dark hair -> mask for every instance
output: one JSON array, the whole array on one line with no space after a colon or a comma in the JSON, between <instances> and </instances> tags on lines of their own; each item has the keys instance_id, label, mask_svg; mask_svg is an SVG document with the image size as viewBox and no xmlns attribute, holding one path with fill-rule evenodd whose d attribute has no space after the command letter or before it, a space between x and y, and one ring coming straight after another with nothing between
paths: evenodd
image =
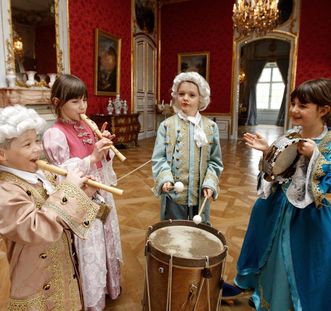
<instances>
[{"instance_id":1,"label":"dark hair","mask_svg":"<svg viewBox=\"0 0 331 311\"><path fill-rule=\"evenodd\" d=\"M76 76L68 74L62 74L57 78L52 87L51 92L51 101L55 107L55 112L57 116L61 116L61 109L64 104L68 101L72 99L82 98L87 98L87 90L84 82ZM55 105L56 98L58 100Z\"/></svg>"},{"instance_id":2,"label":"dark hair","mask_svg":"<svg viewBox=\"0 0 331 311\"><path fill-rule=\"evenodd\" d=\"M291 94L291 101L293 102L296 97L300 102L304 104L308 103L312 103L322 107L327 105L331 107L331 79L325 78L321 78L319 79L315 79L306 81L299 85ZM323 118L328 126L331 125L331 111Z\"/></svg>"}]
</instances>

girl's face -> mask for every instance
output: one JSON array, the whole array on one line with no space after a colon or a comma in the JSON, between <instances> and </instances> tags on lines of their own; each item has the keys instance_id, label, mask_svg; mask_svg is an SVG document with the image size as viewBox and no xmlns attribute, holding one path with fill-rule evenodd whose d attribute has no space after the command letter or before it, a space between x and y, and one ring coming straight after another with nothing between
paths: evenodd
<instances>
[{"instance_id":1,"label":"girl's face","mask_svg":"<svg viewBox=\"0 0 331 311\"><path fill-rule=\"evenodd\" d=\"M61 109L61 117L66 120L79 121L81 120L80 115L80 114L84 114L86 113L87 105L87 101L85 97L81 97L83 98L71 99L64 104Z\"/></svg>"},{"instance_id":2,"label":"girl's face","mask_svg":"<svg viewBox=\"0 0 331 311\"><path fill-rule=\"evenodd\" d=\"M319 106L313 103L305 103L307 104L301 103L296 97L292 103L291 102L290 109L290 114L293 125L297 125L302 126L303 130L308 129L319 129L324 124L323 117L330 111L330 107L326 105L324 106Z\"/></svg>"},{"instance_id":3,"label":"girl's face","mask_svg":"<svg viewBox=\"0 0 331 311\"><path fill-rule=\"evenodd\" d=\"M179 86L177 93L177 98L176 98L178 105L184 113L188 116L195 116L198 110L200 101L200 96L198 88L194 83L190 82L184 81Z\"/></svg>"}]
</instances>

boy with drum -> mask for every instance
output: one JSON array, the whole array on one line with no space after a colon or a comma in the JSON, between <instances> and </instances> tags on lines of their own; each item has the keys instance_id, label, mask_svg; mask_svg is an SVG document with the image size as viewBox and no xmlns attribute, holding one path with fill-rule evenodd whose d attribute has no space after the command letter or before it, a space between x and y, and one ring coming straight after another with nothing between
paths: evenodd
<instances>
[{"instance_id":1,"label":"boy with drum","mask_svg":"<svg viewBox=\"0 0 331 311\"><path fill-rule=\"evenodd\" d=\"M193 219L193 216L198 214L203 197L216 200L219 192L219 178L223 168L219 135L219 131L216 123L208 118L201 115L200 111L206 110L210 102L210 87L207 81L197 72L182 72L175 77L172 88L172 103L176 114L161 123L158 130L152 157L152 171L155 182L154 193L161 198L161 220L172 219ZM203 222L209 224L210 220L210 205L208 200L201 214ZM227 284L222 296L232 296L241 292L235 287ZM184 192L173 191L173 184L180 181L184 186Z\"/></svg>"}]
</instances>

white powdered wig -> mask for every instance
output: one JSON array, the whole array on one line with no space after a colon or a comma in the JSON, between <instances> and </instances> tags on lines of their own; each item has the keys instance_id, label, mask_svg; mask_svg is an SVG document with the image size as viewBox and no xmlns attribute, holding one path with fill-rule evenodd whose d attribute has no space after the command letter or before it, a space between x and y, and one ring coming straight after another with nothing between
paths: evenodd
<instances>
[{"instance_id":1,"label":"white powdered wig","mask_svg":"<svg viewBox=\"0 0 331 311\"><path fill-rule=\"evenodd\" d=\"M35 110L26 108L26 107L19 105L12 106L8 106L0 109L0 144L4 143L8 140L18 137L26 131L32 129L36 130L38 134L42 132L45 127L46 122L43 118L39 116Z\"/></svg>"},{"instance_id":2,"label":"white powdered wig","mask_svg":"<svg viewBox=\"0 0 331 311\"><path fill-rule=\"evenodd\" d=\"M175 77L175 78L173 82L172 91L171 95L173 99L173 102L175 110L178 110L176 97L178 94L177 92L179 87L182 82L191 82L198 86L200 97L200 102L198 110L201 111L205 110L208 106L210 102L210 87L208 83L199 73L195 72L184 72L179 74Z\"/></svg>"}]
</instances>

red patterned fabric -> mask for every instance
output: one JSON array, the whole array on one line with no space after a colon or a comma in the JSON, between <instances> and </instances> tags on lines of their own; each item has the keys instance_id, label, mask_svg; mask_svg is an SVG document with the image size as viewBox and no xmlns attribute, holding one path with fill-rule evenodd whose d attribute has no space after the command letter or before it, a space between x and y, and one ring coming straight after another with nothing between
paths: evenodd
<instances>
[{"instance_id":1,"label":"red patterned fabric","mask_svg":"<svg viewBox=\"0 0 331 311\"><path fill-rule=\"evenodd\" d=\"M298 56L297 69L296 86L306 80L322 77L331 77L331 39L330 35L331 23L330 15L331 9L331 1L327 0L319 0L318 2L307 0L302 0L301 8L299 44L298 47Z\"/></svg>"},{"instance_id":2,"label":"red patterned fabric","mask_svg":"<svg viewBox=\"0 0 331 311\"><path fill-rule=\"evenodd\" d=\"M211 103L206 112L223 113L230 113L230 107L232 58L233 28L232 30L232 11L233 1L224 1L206 0L202 2L199 0L191 0L193 1L172 4L163 6L161 12L161 39L162 43L161 48L161 98L168 102L171 98L169 89L171 88L173 79L177 73L177 54L183 52L195 52L210 51L210 66L209 81L211 89Z\"/></svg>"},{"instance_id":3,"label":"red patterned fabric","mask_svg":"<svg viewBox=\"0 0 331 311\"><path fill-rule=\"evenodd\" d=\"M233 33L231 16L233 1L193 0L189 2L175 3L163 6L161 12L161 88L160 98L170 102L170 90L174 76L177 74L177 54L181 52L188 52L210 51L210 84L212 93L210 106L206 112L221 113L229 113L231 109L232 49ZM131 107L131 65L130 61L131 41L131 0L93 0L87 1L81 0L69 1L71 72L83 79L87 86L89 95L89 101L88 114L107 113L108 96L94 96L94 60L95 28L99 28L114 35L122 38L121 61L121 97L126 99ZM317 6L314 1L302 0L301 18L296 83L297 85L305 80L323 76L331 77L331 54L329 29L331 29L331 20L328 15L331 10L331 0L320 0Z\"/></svg>"},{"instance_id":4,"label":"red patterned fabric","mask_svg":"<svg viewBox=\"0 0 331 311\"><path fill-rule=\"evenodd\" d=\"M82 79L86 84L89 96L87 113L89 114L106 112L106 108L109 96L94 96L95 55L94 52L95 40L95 29L98 28L122 39L121 57L120 88L120 92L121 98L125 98L129 106L131 105L131 9L131 0L101 0L75 0L69 2L70 44L70 51L71 73Z\"/></svg>"}]
</instances>

